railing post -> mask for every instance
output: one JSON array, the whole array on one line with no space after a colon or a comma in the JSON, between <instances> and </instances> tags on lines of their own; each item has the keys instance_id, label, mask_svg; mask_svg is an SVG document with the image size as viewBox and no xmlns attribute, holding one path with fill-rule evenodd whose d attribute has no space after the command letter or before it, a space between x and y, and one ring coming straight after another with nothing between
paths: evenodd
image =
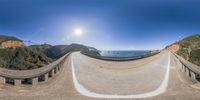
<instances>
[{"instance_id":1,"label":"railing post","mask_svg":"<svg viewBox=\"0 0 200 100\"><path fill-rule=\"evenodd\" d=\"M182 71L185 72L185 67L182 63Z\"/></svg>"},{"instance_id":2,"label":"railing post","mask_svg":"<svg viewBox=\"0 0 200 100\"><path fill-rule=\"evenodd\" d=\"M54 69L52 69L51 74L52 72L52 78L54 75Z\"/></svg>"},{"instance_id":3,"label":"railing post","mask_svg":"<svg viewBox=\"0 0 200 100\"><path fill-rule=\"evenodd\" d=\"M57 72L59 71L59 66L58 64L56 68Z\"/></svg>"},{"instance_id":4,"label":"railing post","mask_svg":"<svg viewBox=\"0 0 200 100\"><path fill-rule=\"evenodd\" d=\"M191 77L192 79L196 80L196 76L194 72L190 71Z\"/></svg>"},{"instance_id":5,"label":"railing post","mask_svg":"<svg viewBox=\"0 0 200 100\"><path fill-rule=\"evenodd\" d=\"M189 77L189 70L190 69L186 68L186 73Z\"/></svg>"},{"instance_id":6,"label":"railing post","mask_svg":"<svg viewBox=\"0 0 200 100\"><path fill-rule=\"evenodd\" d=\"M16 86L20 86L21 84L21 80L19 79L14 79L14 85Z\"/></svg>"},{"instance_id":7,"label":"railing post","mask_svg":"<svg viewBox=\"0 0 200 100\"><path fill-rule=\"evenodd\" d=\"M36 77L32 79L32 85L36 85L38 82L38 77Z\"/></svg>"},{"instance_id":8,"label":"railing post","mask_svg":"<svg viewBox=\"0 0 200 100\"><path fill-rule=\"evenodd\" d=\"M184 66L181 62L182 68L182 70L184 70Z\"/></svg>"},{"instance_id":9,"label":"railing post","mask_svg":"<svg viewBox=\"0 0 200 100\"><path fill-rule=\"evenodd\" d=\"M5 84L5 78L1 76L0 77L0 83Z\"/></svg>"},{"instance_id":10,"label":"railing post","mask_svg":"<svg viewBox=\"0 0 200 100\"><path fill-rule=\"evenodd\" d=\"M57 68L55 66L54 71L56 75L57 73Z\"/></svg>"},{"instance_id":11,"label":"railing post","mask_svg":"<svg viewBox=\"0 0 200 100\"><path fill-rule=\"evenodd\" d=\"M48 79L49 74L47 72L45 75L45 81L49 80Z\"/></svg>"},{"instance_id":12,"label":"railing post","mask_svg":"<svg viewBox=\"0 0 200 100\"><path fill-rule=\"evenodd\" d=\"M184 67L184 71L186 74L186 69L187 69L185 65L183 65Z\"/></svg>"},{"instance_id":13,"label":"railing post","mask_svg":"<svg viewBox=\"0 0 200 100\"><path fill-rule=\"evenodd\" d=\"M58 70L60 70L60 64L58 64Z\"/></svg>"}]
</instances>

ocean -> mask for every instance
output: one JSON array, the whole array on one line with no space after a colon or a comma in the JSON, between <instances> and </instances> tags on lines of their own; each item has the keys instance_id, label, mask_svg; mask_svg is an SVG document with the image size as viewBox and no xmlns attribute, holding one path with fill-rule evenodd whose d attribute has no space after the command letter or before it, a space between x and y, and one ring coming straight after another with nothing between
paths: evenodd
<instances>
[{"instance_id":1,"label":"ocean","mask_svg":"<svg viewBox=\"0 0 200 100\"><path fill-rule=\"evenodd\" d=\"M102 50L104 51L100 51L101 56L112 57L131 57L143 55L147 52L149 51L145 50L138 50L124 51L118 51L116 50L110 51Z\"/></svg>"}]
</instances>

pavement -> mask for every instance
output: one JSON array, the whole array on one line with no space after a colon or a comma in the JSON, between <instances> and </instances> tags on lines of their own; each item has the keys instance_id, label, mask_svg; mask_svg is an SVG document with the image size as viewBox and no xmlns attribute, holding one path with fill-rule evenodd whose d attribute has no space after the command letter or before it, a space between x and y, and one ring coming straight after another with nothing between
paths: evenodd
<instances>
[{"instance_id":1,"label":"pavement","mask_svg":"<svg viewBox=\"0 0 200 100\"><path fill-rule=\"evenodd\" d=\"M0 84L0 100L105 100L109 99L120 100L124 99L139 100L137 99L144 100L200 100L200 92L198 82L192 80L188 77L180 70L178 65L178 61L172 54L167 52L163 52L154 56L134 61L120 62L104 61L88 57L79 53L80 52L75 52L70 55L62 68L62 71L53 78L46 82L33 86L20 86L20 87ZM150 96L143 96L147 94Z\"/></svg>"}]
</instances>

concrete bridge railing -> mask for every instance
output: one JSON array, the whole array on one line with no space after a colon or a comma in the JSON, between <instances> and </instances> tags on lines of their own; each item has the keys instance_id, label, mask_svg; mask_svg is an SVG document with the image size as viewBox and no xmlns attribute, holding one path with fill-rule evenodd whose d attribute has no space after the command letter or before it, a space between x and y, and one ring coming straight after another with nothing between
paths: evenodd
<instances>
[{"instance_id":1,"label":"concrete bridge railing","mask_svg":"<svg viewBox=\"0 0 200 100\"><path fill-rule=\"evenodd\" d=\"M10 84L18 86L22 84L30 84L34 85L38 83L39 82L47 81L49 78L54 77L54 75L58 73L63 65L65 61L70 53L68 53L52 63L46 66L40 68L29 70L13 70L2 68L0 68L0 83L6 84Z\"/></svg>"},{"instance_id":2,"label":"concrete bridge railing","mask_svg":"<svg viewBox=\"0 0 200 100\"><path fill-rule=\"evenodd\" d=\"M187 74L185 75L187 75L194 80L199 81L200 83L200 67L186 60L180 56L176 54L174 54L178 59L180 61L180 65L183 72Z\"/></svg>"},{"instance_id":3,"label":"concrete bridge railing","mask_svg":"<svg viewBox=\"0 0 200 100\"><path fill-rule=\"evenodd\" d=\"M101 60L110 61L119 61L117 62L122 61L129 61L141 59L153 56L160 53L161 52L157 52L149 54L137 56L129 57L113 57L101 56L93 55L89 53L85 52L80 52L80 53L89 57L90 57Z\"/></svg>"}]
</instances>

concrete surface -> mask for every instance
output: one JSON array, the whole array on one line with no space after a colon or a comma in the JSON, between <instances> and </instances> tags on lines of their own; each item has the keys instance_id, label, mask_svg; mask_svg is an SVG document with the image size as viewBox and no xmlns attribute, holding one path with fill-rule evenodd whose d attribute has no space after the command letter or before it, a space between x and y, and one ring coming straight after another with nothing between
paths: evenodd
<instances>
[{"instance_id":1,"label":"concrete surface","mask_svg":"<svg viewBox=\"0 0 200 100\"><path fill-rule=\"evenodd\" d=\"M76 74L79 82L87 88L93 91L100 93L113 94L117 93L118 94L136 94L146 92L153 90L159 86L165 73L166 69L165 64L166 66L166 54L160 54L153 57L142 59L141 60L122 63L104 62L105 66L101 66L103 61L94 62L96 59L86 57L75 53L73 53L66 61L64 65L61 69L61 73L57 74L47 82L32 86L20 86L0 85L0 100L105 100L103 99L93 98L84 96L77 92L74 86L72 77L71 60L71 56L73 56L75 64L75 68L77 68ZM185 75L181 72L177 64L176 58L171 54L170 65L170 69L169 80L167 89L164 93L154 97L146 98L144 100L200 100L200 90L194 86L198 83L192 81ZM78 63L82 63L80 67ZM96 86L90 86L90 84L94 85ZM140 64L144 62L146 64ZM95 82L91 81L95 79ZM139 79L141 81L135 81ZM139 86L133 86L137 84ZM104 88L105 85L108 88ZM116 81L120 80L121 82ZM112 80L105 80L110 79ZM100 65L100 67L97 66ZM152 72L152 74L149 73Z\"/></svg>"}]
</instances>

